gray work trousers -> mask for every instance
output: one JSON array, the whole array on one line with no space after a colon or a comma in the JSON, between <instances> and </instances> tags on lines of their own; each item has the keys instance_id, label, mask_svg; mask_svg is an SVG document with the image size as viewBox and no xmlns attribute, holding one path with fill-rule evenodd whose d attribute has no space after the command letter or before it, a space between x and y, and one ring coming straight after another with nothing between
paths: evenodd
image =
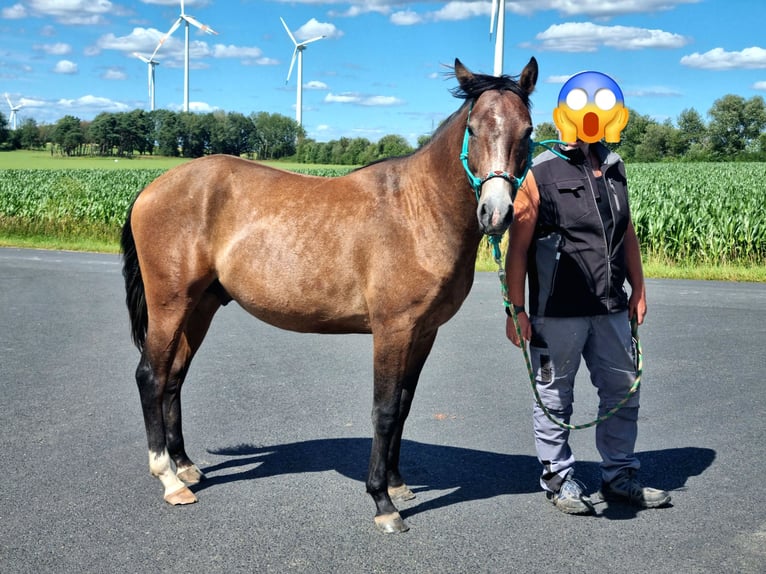
<instances>
[{"instance_id":1,"label":"gray work trousers","mask_svg":"<svg viewBox=\"0 0 766 574\"><path fill-rule=\"evenodd\" d=\"M603 415L623 399L635 381L636 374L630 325L626 311L604 315L568 318L531 317L532 337L530 344L530 356L541 400L552 416L568 424L573 411L574 385L581 357L585 359L592 383L596 387L599 398L598 415ZM634 453L637 431L639 395L638 391L616 414L595 426L596 445L602 459L601 468L602 480L609 483L624 469L639 469L639 462ZM535 441L538 458L543 466L540 484L544 490L557 492L564 480L574 469L575 458L568 443L569 431L558 426L547 418L540 407L535 403L533 415Z\"/></svg>"}]
</instances>

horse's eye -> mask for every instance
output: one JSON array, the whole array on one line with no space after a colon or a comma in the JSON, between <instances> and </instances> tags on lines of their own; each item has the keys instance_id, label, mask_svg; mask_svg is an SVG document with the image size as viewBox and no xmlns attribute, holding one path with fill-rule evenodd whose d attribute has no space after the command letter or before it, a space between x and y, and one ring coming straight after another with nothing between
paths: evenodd
<instances>
[{"instance_id":1,"label":"horse's eye","mask_svg":"<svg viewBox=\"0 0 766 574\"><path fill-rule=\"evenodd\" d=\"M469 125L467 125L467 130L470 137L473 137L475 134L473 128Z\"/></svg>"}]
</instances>

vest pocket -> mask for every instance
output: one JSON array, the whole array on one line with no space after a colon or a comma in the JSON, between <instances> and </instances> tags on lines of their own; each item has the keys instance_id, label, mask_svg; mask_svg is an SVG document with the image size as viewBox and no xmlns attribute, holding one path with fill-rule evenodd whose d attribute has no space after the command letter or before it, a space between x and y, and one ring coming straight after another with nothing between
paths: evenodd
<instances>
[{"instance_id":1,"label":"vest pocket","mask_svg":"<svg viewBox=\"0 0 766 574\"><path fill-rule=\"evenodd\" d=\"M555 287L555 282L560 256L560 249L562 241L561 235L555 232L553 232L545 236L538 238L536 242L536 260L537 272L539 280L539 297L537 314L544 317L546 308L549 299L553 294Z\"/></svg>"}]
</instances>

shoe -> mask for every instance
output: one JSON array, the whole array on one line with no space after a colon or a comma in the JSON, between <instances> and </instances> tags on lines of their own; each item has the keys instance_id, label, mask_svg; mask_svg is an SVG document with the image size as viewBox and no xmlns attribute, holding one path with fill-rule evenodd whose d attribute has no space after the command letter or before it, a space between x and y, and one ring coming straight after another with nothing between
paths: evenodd
<instances>
[{"instance_id":1,"label":"shoe","mask_svg":"<svg viewBox=\"0 0 766 574\"><path fill-rule=\"evenodd\" d=\"M670 494L666 491L642 486L636 477L636 469L629 469L620 473L615 479L608 483L602 483L601 489L601 493L604 500L613 501L622 501L627 502L635 506L646 508L656 508L669 504L671 500Z\"/></svg>"},{"instance_id":2,"label":"shoe","mask_svg":"<svg viewBox=\"0 0 766 574\"><path fill-rule=\"evenodd\" d=\"M558 492L554 493L549 491L545 493L547 500L553 504L558 509L567 514L592 514L594 510L593 504L588 496L584 494L584 487L581 483L570 477L567 477L562 484Z\"/></svg>"}]
</instances>

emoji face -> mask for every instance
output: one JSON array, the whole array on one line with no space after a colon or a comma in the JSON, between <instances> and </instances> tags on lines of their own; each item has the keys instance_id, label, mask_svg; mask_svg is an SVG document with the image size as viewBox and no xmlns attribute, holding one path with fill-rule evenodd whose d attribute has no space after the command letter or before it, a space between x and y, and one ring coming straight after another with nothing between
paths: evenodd
<instances>
[{"instance_id":1,"label":"emoji face","mask_svg":"<svg viewBox=\"0 0 766 574\"><path fill-rule=\"evenodd\" d=\"M553 112L554 122L560 132L562 140L573 143L578 139L588 143L593 143L603 139L611 143L619 142L621 130L627 125L629 113L624 104L623 95L617 83L610 77L599 72L585 71L570 77L560 91L557 108Z\"/></svg>"}]
</instances>

